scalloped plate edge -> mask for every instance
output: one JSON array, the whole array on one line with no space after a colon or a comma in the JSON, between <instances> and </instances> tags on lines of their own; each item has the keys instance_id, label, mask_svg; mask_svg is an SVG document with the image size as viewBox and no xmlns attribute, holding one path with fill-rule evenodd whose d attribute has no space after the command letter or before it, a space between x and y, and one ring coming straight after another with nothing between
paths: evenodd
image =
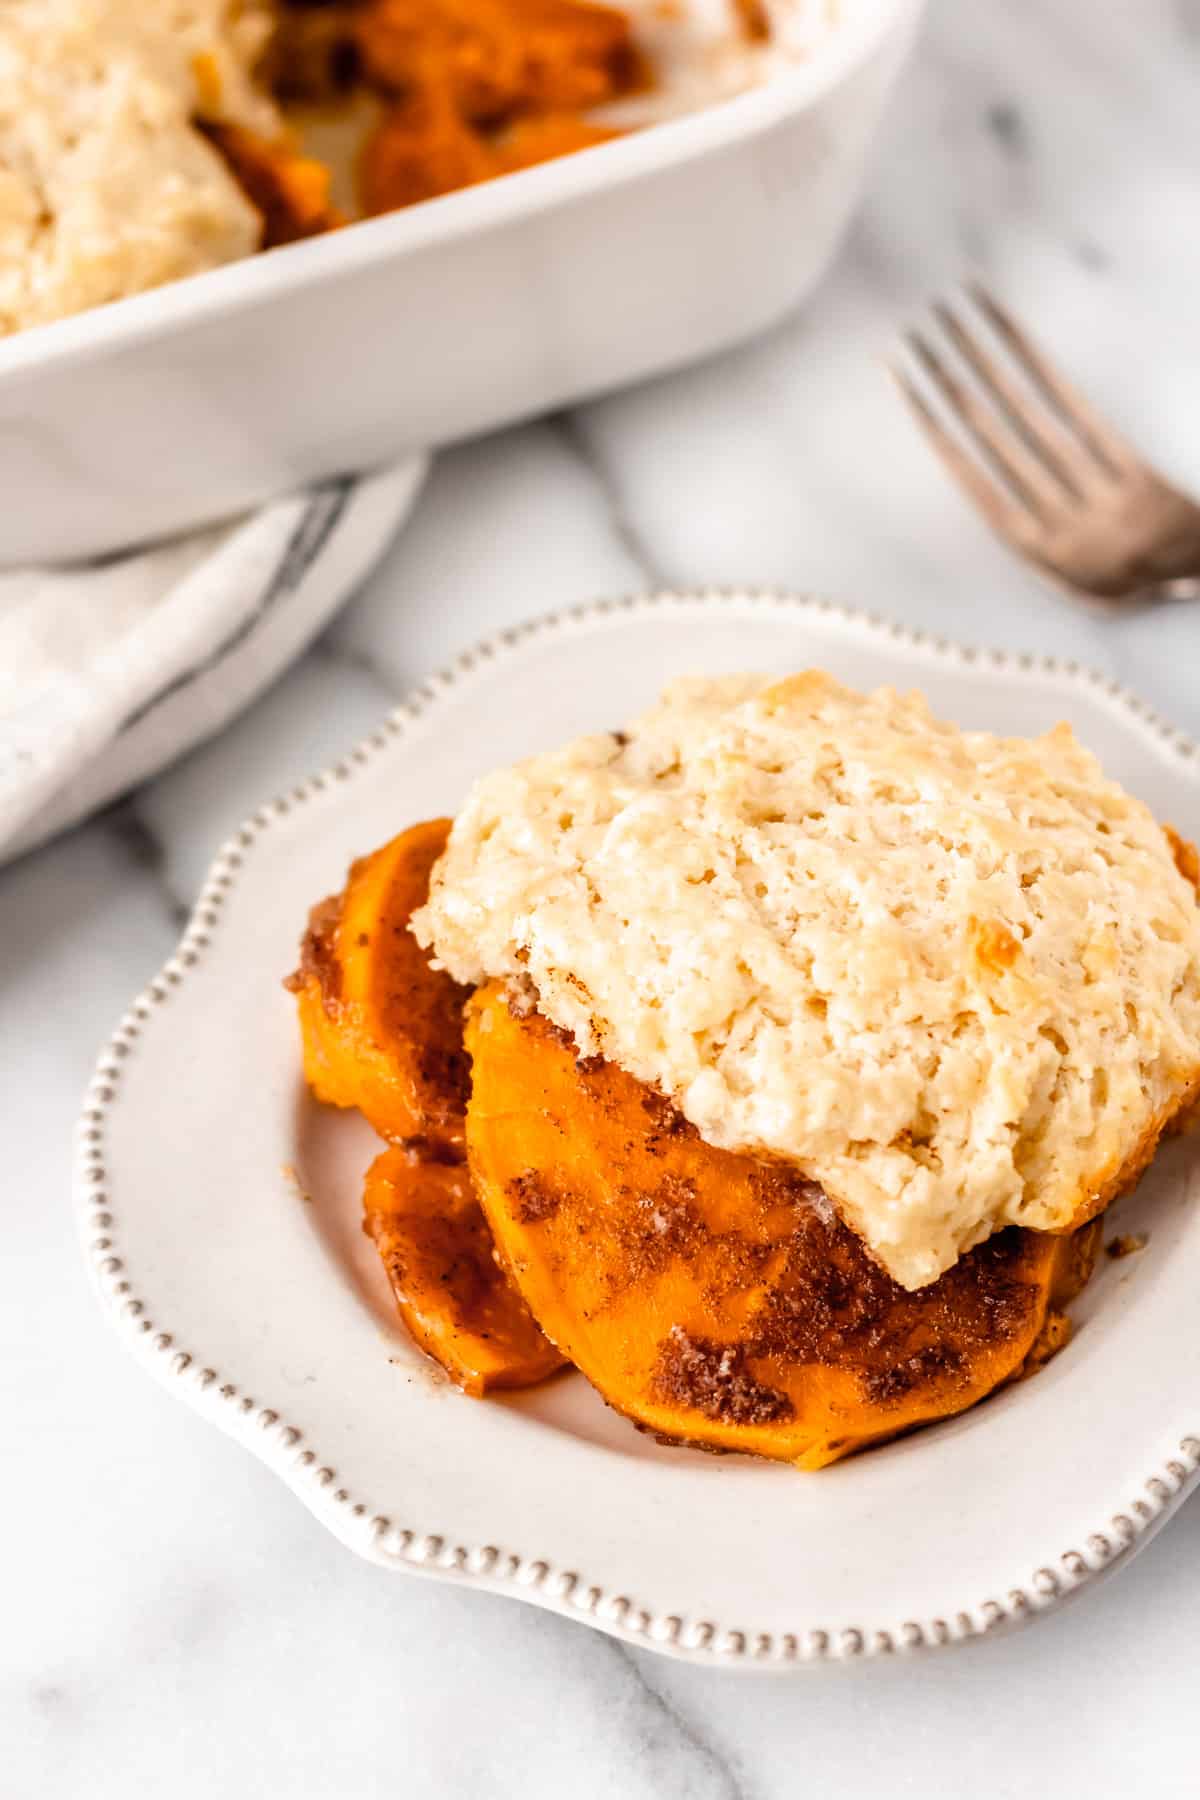
<instances>
[{"instance_id":1,"label":"scalloped plate edge","mask_svg":"<svg viewBox=\"0 0 1200 1800\"><path fill-rule=\"evenodd\" d=\"M336 1472L278 1409L248 1394L199 1351L179 1344L165 1322L154 1319L126 1277L106 1160L106 1118L146 1023L202 960L224 903L259 838L277 821L354 773L391 745L451 687L482 663L503 660L540 633L569 631L608 615L732 603L833 617L869 639L903 645L927 659L1078 686L1100 700L1200 786L1200 745L1170 725L1127 689L1075 660L964 647L834 602L770 589L709 589L660 592L586 605L540 617L478 643L420 686L380 726L336 763L259 808L217 852L177 950L128 1008L99 1055L78 1123L73 1185L86 1264L101 1305L131 1351L153 1376L264 1461L340 1541L376 1565L479 1586L529 1601L620 1638L677 1657L746 1669L778 1670L946 1647L1024 1624L1131 1559L1169 1519L1200 1480L1200 1420L1167 1434L1173 1448L1140 1486L1076 1546L1057 1551L1005 1592L969 1603L950 1616L904 1622L897 1630L863 1626L832 1632L812 1627L771 1634L674 1613L652 1614L627 1595L609 1592L585 1575L493 1544L458 1546L435 1531L397 1523L339 1484Z\"/></svg>"}]
</instances>

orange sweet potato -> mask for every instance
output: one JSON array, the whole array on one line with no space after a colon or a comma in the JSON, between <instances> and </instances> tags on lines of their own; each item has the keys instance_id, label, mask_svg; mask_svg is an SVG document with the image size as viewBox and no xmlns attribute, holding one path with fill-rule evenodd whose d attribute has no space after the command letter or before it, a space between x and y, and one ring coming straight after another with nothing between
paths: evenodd
<instances>
[{"instance_id":1,"label":"orange sweet potato","mask_svg":"<svg viewBox=\"0 0 1200 1800\"><path fill-rule=\"evenodd\" d=\"M715 1449L748 1451L814 1468L924 1422L962 1411L1063 1341L1062 1306L1087 1280L1098 1245L1095 1225L1067 1238L1009 1229L975 1249L930 1287L910 1294L891 1281L837 1217L821 1189L793 1169L712 1148L660 1096L608 1062L578 1062L572 1045L539 1015L517 1016L497 984L488 984L468 1004L467 1044L473 1067L467 1126L469 1160L498 1251L543 1331L619 1411L659 1436Z\"/></svg>"},{"instance_id":2,"label":"orange sweet potato","mask_svg":"<svg viewBox=\"0 0 1200 1800\"><path fill-rule=\"evenodd\" d=\"M375 216L611 140L620 133L590 123L573 112L521 115L499 134L481 134L440 94L420 93L390 109L364 143L358 162L358 186L364 212Z\"/></svg>"},{"instance_id":3,"label":"orange sweet potato","mask_svg":"<svg viewBox=\"0 0 1200 1800\"><path fill-rule=\"evenodd\" d=\"M357 185L363 211L370 216L384 213L488 180L499 172L487 141L471 127L442 93L419 93L390 108L364 142L357 163Z\"/></svg>"},{"instance_id":4,"label":"orange sweet potato","mask_svg":"<svg viewBox=\"0 0 1200 1800\"><path fill-rule=\"evenodd\" d=\"M414 1340L466 1393L477 1396L493 1390L519 1388L541 1380L562 1366L563 1358L545 1339L518 1293L495 1261L490 1234L465 1165L431 1161L419 1152L392 1147L377 1158L367 1173L364 1195L364 1227L376 1243L403 1320Z\"/></svg>"},{"instance_id":5,"label":"orange sweet potato","mask_svg":"<svg viewBox=\"0 0 1200 1800\"><path fill-rule=\"evenodd\" d=\"M355 16L356 45L368 81L389 98L388 110L362 148L357 170L362 209L369 215L393 210L594 145L618 134L585 118L588 109L649 84L650 77L635 47L628 19L617 9L583 0L366 0Z\"/></svg>"},{"instance_id":6,"label":"orange sweet potato","mask_svg":"<svg viewBox=\"0 0 1200 1800\"><path fill-rule=\"evenodd\" d=\"M584 0L365 0L356 15L356 40L367 78L373 85L403 96L418 90L444 92L464 119L485 124L501 123L519 111L573 111L596 106L647 81L646 73L634 43L630 22L618 9Z\"/></svg>"},{"instance_id":7,"label":"orange sweet potato","mask_svg":"<svg viewBox=\"0 0 1200 1800\"><path fill-rule=\"evenodd\" d=\"M298 969L286 984L297 994L306 1078L320 1100L357 1109L398 1147L381 1154L367 1174L364 1195L364 1228L376 1243L404 1321L414 1339L468 1394L525 1386L560 1368L563 1359L544 1338L516 1289L495 1261L491 1239L464 1160L463 1137L468 1068L463 1043L463 989L433 968L407 927L413 911L427 898L431 870L445 843L449 821L437 820L413 827L352 867L345 891L313 907Z\"/></svg>"},{"instance_id":8,"label":"orange sweet potato","mask_svg":"<svg viewBox=\"0 0 1200 1800\"><path fill-rule=\"evenodd\" d=\"M448 975L433 970L408 928L409 918L427 897L430 872L445 843L450 821L436 820L412 827L352 866L345 891L313 907L302 946L300 967L287 983L297 997L303 1039L305 1076L317 1097L337 1106L358 1108L382 1136L395 1142L424 1137L439 1145L462 1147L469 1072L462 1041L462 1007L467 994Z\"/></svg>"},{"instance_id":9,"label":"orange sweet potato","mask_svg":"<svg viewBox=\"0 0 1200 1800\"><path fill-rule=\"evenodd\" d=\"M271 141L242 126L226 123L206 123L203 128L223 157L240 186L263 218L262 248L270 248L324 233L346 222L330 202L331 173L323 164L298 152L287 140Z\"/></svg>"}]
</instances>

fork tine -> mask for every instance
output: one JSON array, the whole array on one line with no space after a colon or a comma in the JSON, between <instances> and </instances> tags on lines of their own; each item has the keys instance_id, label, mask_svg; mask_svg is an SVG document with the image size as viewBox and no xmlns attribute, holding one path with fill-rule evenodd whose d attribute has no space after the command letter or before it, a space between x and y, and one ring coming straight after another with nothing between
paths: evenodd
<instances>
[{"instance_id":1,"label":"fork tine","mask_svg":"<svg viewBox=\"0 0 1200 1800\"><path fill-rule=\"evenodd\" d=\"M954 373L925 337L916 330L906 333L907 344L955 416L970 435L980 452L1028 510L1041 522L1063 500L1062 489L1037 458L1033 457L1017 434Z\"/></svg>"},{"instance_id":2,"label":"fork tine","mask_svg":"<svg viewBox=\"0 0 1200 1800\"><path fill-rule=\"evenodd\" d=\"M1113 475L1120 475L1140 465L1136 452L1091 406L1079 391L1065 379L1034 345L1026 333L979 282L970 282L967 290L975 304L1048 403L1077 435L1100 465Z\"/></svg>"},{"instance_id":3,"label":"fork tine","mask_svg":"<svg viewBox=\"0 0 1200 1800\"><path fill-rule=\"evenodd\" d=\"M1034 407L993 356L988 354L950 305L938 301L932 308L945 333L1031 451L1070 496L1082 502L1088 477L1094 466L1090 450L1062 428L1049 411Z\"/></svg>"},{"instance_id":4,"label":"fork tine","mask_svg":"<svg viewBox=\"0 0 1200 1800\"><path fill-rule=\"evenodd\" d=\"M954 480L964 488L978 509L997 532L1004 536L1020 537L1023 509L980 466L959 444L947 430L915 384L898 364L890 363L888 371L934 450L943 462Z\"/></svg>"}]
</instances>

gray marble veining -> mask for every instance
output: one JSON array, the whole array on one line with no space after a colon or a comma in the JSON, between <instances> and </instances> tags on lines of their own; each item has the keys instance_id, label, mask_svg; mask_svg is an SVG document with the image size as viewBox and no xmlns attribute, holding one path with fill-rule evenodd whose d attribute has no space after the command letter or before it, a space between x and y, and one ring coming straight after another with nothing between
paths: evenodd
<instances>
[{"instance_id":1,"label":"gray marble veining","mask_svg":"<svg viewBox=\"0 0 1200 1800\"><path fill-rule=\"evenodd\" d=\"M0 876L0 1018L8 1153L0 1337L3 1443L0 1788L16 1800L287 1795L290 1800L369 1800L386 1795L722 1800L875 1795L1173 1797L1196 1793L1196 1621L1200 1614L1200 1503L1193 1502L1126 1575L1029 1632L942 1657L760 1681L671 1664L510 1601L377 1572L344 1553L261 1467L144 1379L108 1334L88 1296L66 1198L70 1127L97 1041L169 948L217 841L251 808L354 741L408 687L476 637L542 610L659 584L765 582L821 590L958 638L1070 654L1119 676L1181 725L1200 735L1200 607L1101 617L1048 592L1008 558L945 483L881 375L881 358L928 297L976 268L1028 317L1102 404L1179 480L1200 490L1200 16L1194 0L935 0L925 39L894 104L867 203L833 273L803 312L767 337L709 366L444 455L402 539L324 641L226 734L112 812Z\"/></svg>"}]
</instances>

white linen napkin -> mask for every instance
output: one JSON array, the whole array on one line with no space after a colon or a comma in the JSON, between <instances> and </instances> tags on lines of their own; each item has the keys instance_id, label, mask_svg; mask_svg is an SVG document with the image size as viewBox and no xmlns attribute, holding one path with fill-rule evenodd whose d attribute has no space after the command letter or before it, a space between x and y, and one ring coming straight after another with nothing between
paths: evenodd
<instances>
[{"instance_id":1,"label":"white linen napkin","mask_svg":"<svg viewBox=\"0 0 1200 1800\"><path fill-rule=\"evenodd\" d=\"M410 510L428 463L418 456L372 476L334 481L194 535L83 566L0 573L0 862L31 848L139 782L224 724L301 651L368 572Z\"/></svg>"}]
</instances>

